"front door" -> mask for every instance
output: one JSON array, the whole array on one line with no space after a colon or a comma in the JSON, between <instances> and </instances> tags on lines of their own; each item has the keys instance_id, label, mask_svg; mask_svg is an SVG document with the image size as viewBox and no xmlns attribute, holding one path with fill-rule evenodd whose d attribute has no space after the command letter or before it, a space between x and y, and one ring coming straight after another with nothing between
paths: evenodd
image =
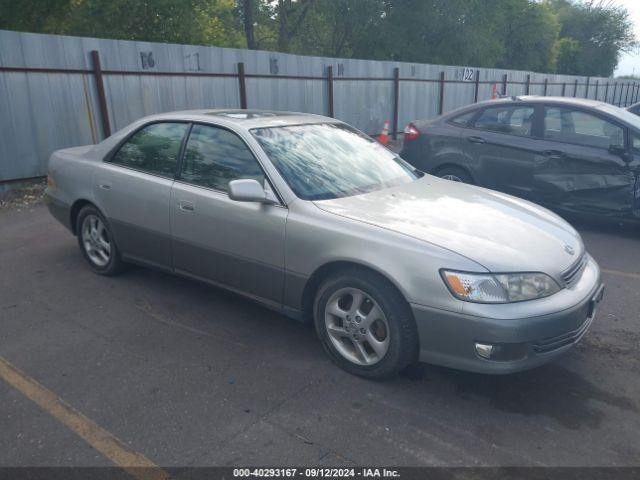
<instances>
[{"instance_id":1,"label":"front door","mask_svg":"<svg viewBox=\"0 0 640 480\"><path fill-rule=\"evenodd\" d=\"M96 171L94 178L95 197L99 207L111 225L116 242L124 257L166 269L171 269L171 249L169 209L171 189L176 172L181 144L188 128L188 124L163 122L147 125L132 135L111 158L101 164Z\"/></svg>"},{"instance_id":2,"label":"front door","mask_svg":"<svg viewBox=\"0 0 640 480\"><path fill-rule=\"evenodd\" d=\"M177 272L212 282L278 305L282 302L284 282L284 246L285 226L288 210L285 206L233 201L227 194L229 181L240 179L256 179L269 189L269 184L259 164L243 140L234 133L226 129L209 125L193 124L186 146L180 174L173 186L171 194L171 224L173 239L174 268Z\"/></svg>"},{"instance_id":3,"label":"front door","mask_svg":"<svg viewBox=\"0 0 640 480\"><path fill-rule=\"evenodd\" d=\"M634 191L636 180L629 163L631 156L625 137L625 127L601 115L570 107L547 105L544 109L543 138L539 139L534 178L534 201L570 211L611 215L627 215L631 212L634 201Z\"/></svg>"},{"instance_id":4,"label":"front door","mask_svg":"<svg viewBox=\"0 0 640 480\"><path fill-rule=\"evenodd\" d=\"M536 142L532 137L534 106L525 104L509 104L485 108L469 128L464 129L461 139L469 156L476 164L477 180L480 185L524 198L529 198L531 194L535 147Z\"/></svg>"}]
</instances>

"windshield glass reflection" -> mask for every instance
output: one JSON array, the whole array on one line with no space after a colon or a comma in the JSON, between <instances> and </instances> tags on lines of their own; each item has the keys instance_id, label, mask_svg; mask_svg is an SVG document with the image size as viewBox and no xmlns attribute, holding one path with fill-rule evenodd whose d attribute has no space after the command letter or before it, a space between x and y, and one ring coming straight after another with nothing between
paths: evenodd
<instances>
[{"instance_id":1,"label":"windshield glass reflection","mask_svg":"<svg viewBox=\"0 0 640 480\"><path fill-rule=\"evenodd\" d=\"M365 135L345 125L324 123L252 129L252 133L259 142L275 166L298 197L307 200L323 200L351 196L414 181L422 174L393 153Z\"/></svg>"}]
</instances>

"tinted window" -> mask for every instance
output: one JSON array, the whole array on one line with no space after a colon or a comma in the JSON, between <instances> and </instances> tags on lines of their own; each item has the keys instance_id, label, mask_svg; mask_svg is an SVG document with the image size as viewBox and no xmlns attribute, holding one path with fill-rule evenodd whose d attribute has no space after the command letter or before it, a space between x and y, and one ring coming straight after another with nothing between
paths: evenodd
<instances>
[{"instance_id":1,"label":"tinted window","mask_svg":"<svg viewBox=\"0 0 640 480\"><path fill-rule=\"evenodd\" d=\"M229 182L238 179L255 179L264 185L264 175L261 168L244 142L235 134L227 130L215 127L195 124L192 129L186 147L181 174L181 178L191 183L227 192Z\"/></svg>"},{"instance_id":2,"label":"tinted window","mask_svg":"<svg viewBox=\"0 0 640 480\"><path fill-rule=\"evenodd\" d=\"M557 107L545 107L544 126L544 136L549 139L581 145L608 149L611 146L624 146L624 138L623 129L615 124L595 115L579 110Z\"/></svg>"},{"instance_id":3,"label":"tinted window","mask_svg":"<svg viewBox=\"0 0 640 480\"><path fill-rule=\"evenodd\" d=\"M179 154L181 143L189 125L182 123L156 123L147 126L137 132L123 144L119 151L112 157L111 162L143 171L168 177L173 177L176 171L177 159Z\"/></svg>"},{"instance_id":4,"label":"tinted window","mask_svg":"<svg viewBox=\"0 0 640 480\"><path fill-rule=\"evenodd\" d=\"M475 128L521 136L531 136L534 108L531 106L504 106L502 107L494 107L485 109L474 123Z\"/></svg>"},{"instance_id":5,"label":"tinted window","mask_svg":"<svg viewBox=\"0 0 640 480\"><path fill-rule=\"evenodd\" d=\"M457 116L450 120L450 124L451 123L461 126L467 126L469 122L475 114L477 110L473 110L475 111L468 112L461 115Z\"/></svg>"},{"instance_id":6,"label":"tinted window","mask_svg":"<svg viewBox=\"0 0 640 480\"><path fill-rule=\"evenodd\" d=\"M251 131L260 143L274 165L298 197L308 200L318 200L350 196L414 181L420 174L392 152L370 138L345 125L337 124L309 124L303 125L255 129Z\"/></svg>"}]
</instances>

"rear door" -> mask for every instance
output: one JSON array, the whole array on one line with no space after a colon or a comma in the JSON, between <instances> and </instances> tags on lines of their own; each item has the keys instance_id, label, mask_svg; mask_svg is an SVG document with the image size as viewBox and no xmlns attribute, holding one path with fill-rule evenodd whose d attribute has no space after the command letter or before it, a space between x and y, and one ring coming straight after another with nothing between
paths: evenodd
<instances>
[{"instance_id":1,"label":"rear door","mask_svg":"<svg viewBox=\"0 0 640 480\"><path fill-rule=\"evenodd\" d=\"M117 244L125 257L167 269L171 269L171 251L169 205L171 189L177 169L177 162L182 143L188 128L188 123L168 122L158 122L143 127L128 138L113 155L100 165L94 177L95 183L94 190L98 206L107 217L114 233Z\"/></svg>"},{"instance_id":2,"label":"rear door","mask_svg":"<svg viewBox=\"0 0 640 480\"><path fill-rule=\"evenodd\" d=\"M531 194L536 142L533 138L534 104L510 103L485 108L476 118L470 126L463 131L461 138L467 153L474 163L478 183L483 186L525 198L529 198Z\"/></svg>"},{"instance_id":3,"label":"rear door","mask_svg":"<svg viewBox=\"0 0 640 480\"><path fill-rule=\"evenodd\" d=\"M606 115L591 110L550 104L544 106L542 136L538 142L539 148L536 154L536 167L534 175L534 201L576 212L588 212L611 215L625 215L630 213L634 199L635 177L630 167L631 154L626 137L626 127Z\"/></svg>"},{"instance_id":4,"label":"rear door","mask_svg":"<svg viewBox=\"0 0 640 480\"><path fill-rule=\"evenodd\" d=\"M248 146L237 134L224 128L210 125L193 124L185 149L180 173L171 191L171 218L174 266L177 272L225 286L275 304L281 304L284 284L284 244L285 226L288 210L285 206L233 201L228 196L228 182L238 179L255 179L267 188L271 188L261 167Z\"/></svg>"}]
</instances>

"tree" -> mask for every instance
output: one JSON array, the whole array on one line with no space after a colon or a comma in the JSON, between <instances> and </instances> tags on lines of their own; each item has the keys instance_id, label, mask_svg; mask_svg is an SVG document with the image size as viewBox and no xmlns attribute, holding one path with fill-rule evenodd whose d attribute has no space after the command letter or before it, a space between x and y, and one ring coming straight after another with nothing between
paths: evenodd
<instances>
[{"instance_id":1,"label":"tree","mask_svg":"<svg viewBox=\"0 0 640 480\"><path fill-rule=\"evenodd\" d=\"M594 76L611 76L618 62L620 54L634 48L637 44L633 31L633 24L626 9L603 0L584 3L573 3L567 0L552 0L549 5L556 11L561 25L560 38L557 47L558 52L557 67L558 73Z\"/></svg>"},{"instance_id":2,"label":"tree","mask_svg":"<svg viewBox=\"0 0 640 480\"><path fill-rule=\"evenodd\" d=\"M503 7L497 13L501 16L500 23L504 26L501 30L504 47L504 54L497 62L496 66L500 68L538 71L539 72L550 72L556 70L557 48L556 44L560 29L560 25L556 14L547 3L538 3L527 0L509 0L503 2Z\"/></svg>"}]
</instances>

